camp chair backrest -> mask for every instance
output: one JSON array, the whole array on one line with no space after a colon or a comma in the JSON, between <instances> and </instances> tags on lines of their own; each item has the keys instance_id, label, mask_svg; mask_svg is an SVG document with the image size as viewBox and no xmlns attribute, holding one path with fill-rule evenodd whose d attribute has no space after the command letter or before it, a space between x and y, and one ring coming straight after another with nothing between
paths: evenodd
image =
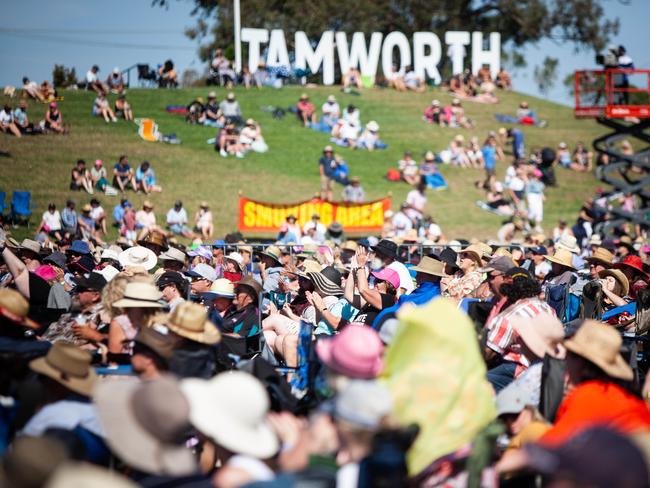
<instances>
[{"instance_id":1,"label":"camp chair backrest","mask_svg":"<svg viewBox=\"0 0 650 488\"><path fill-rule=\"evenodd\" d=\"M564 381L565 361L547 356L543 358L542 376L540 398L540 403L538 407L540 412L546 420L552 423L554 422L558 409L564 397Z\"/></svg>"},{"instance_id":2,"label":"camp chair backrest","mask_svg":"<svg viewBox=\"0 0 650 488\"><path fill-rule=\"evenodd\" d=\"M636 335L645 335L650 329L650 289L642 289L637 292L637 297L636 301L637 305L635 323Z\"/></svg>"},{"instance_id":3,"label":"camp chair backrest","mask_svg":"<svg viewBox=\"0 0 650 488\"><path fill-rule=\"evenodd\" d=\"M26 216L30 216L32 213L30 209L31 201L31 192L25 191L14 191L12 198L11 204L12 214L15 215Z\"/></svg>"},{"instance_id":4,"label":"camp chair backrest","mask_svg":"<svg viewBox=\"0 0 650 488\"><path fill-rule=\"evenodd\" d=\"M546 301L555 311L558 318L564 323L573 320L579 316L581 305L581 297L571 293L570 286L566 284L561 284L557 285L549 286L546 292Z\"/></svg>"},{"instance_id":5,"label":"camp chair backrest","mask_svg":"<svg viewBox=\"0 0 650 488\"><path fill-rule=\"evenodd\" d=\"M6 192L2 191L4 192L0 192L0 214L4 212L4 210L6 207L5 201L6 197Z\"/></svg>"},{"instance_id":6,"label":"camp chair backrest","mask_svg":"<svg viewBox=\"0 0 650 488\"><path fill-rule=\"evenodd\" d=\"M587 283L583 288L582 300L583 304L582 310L580 314L580 318L587 319L591 319L600 320L602 313L602 287L600 282L594 280Z\"/></svg>"},{"instance_id":7,"label":"camp chair backrest","mask_svg":"<svg viewBox=\"0 0 650 488\"><path fill-rule=\"evenodd\" d=\"M139 122L139 128L138 133L142 139L150 142L154 142L159 140L158 128L153 119L140 119Z\"/></svg>"}]
</instances>

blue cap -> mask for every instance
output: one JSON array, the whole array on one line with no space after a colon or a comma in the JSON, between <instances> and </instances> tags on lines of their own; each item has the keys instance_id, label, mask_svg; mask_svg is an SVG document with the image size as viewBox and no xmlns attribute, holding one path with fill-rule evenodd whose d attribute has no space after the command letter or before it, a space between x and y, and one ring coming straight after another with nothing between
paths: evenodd
<instances>
[{"instance_id":1,"label":"blue cap","mask_svg":"<svg viewBox=\"0 0 650 488\"><path fill-rule=\"evenodd\" d=\"M549 253L548 252L545 246L539 246L531 248L531 252L534 254L539 255L546 255Z\"/></svg>"},{"instance_id":2,"label":"blue cap","mask_svg":"<svg viewBox=\"0 0 650 488\"><path fill-rule=\"evenodd\" d=\"M87 242L79 240L75 240L67 250L66 253L74 253L86 255L90 254L90 250Z\"/></svg>"},{"instance_id":3,"label":"blue cap","mask_svg":"<svg viewBox=\"0 0 650 488\"><path fill-rule=\"evenodd\" d=\"M225 241L220 239L216 240L215 240L213 244L213 247L225 247L226 245Z\"/></svg>"}]
</instances>

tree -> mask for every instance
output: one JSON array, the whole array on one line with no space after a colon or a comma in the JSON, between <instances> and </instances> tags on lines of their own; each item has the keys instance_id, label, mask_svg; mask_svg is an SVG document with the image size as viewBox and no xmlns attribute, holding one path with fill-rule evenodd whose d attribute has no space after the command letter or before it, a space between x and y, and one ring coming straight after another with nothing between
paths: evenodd
<instances>
[{"instance_id":1,"label":"tree","mask_svg":"<svg viewBox=\"0 0 650 488\"><path fill-rule=\"evenodd\" d=\"M601 50L609 40L609 36L618 33L618 19L605 19L601 0L356 0L351 8L344 7L339 0L246 0L241 2L241 17L245 26L270 29L281 28L288 32L302 30L315 40L327 29L348 32L380 32L401 31L408 36L417 31L431 31L440 35L446 31L452 30L501 32L503 45L509 44L515 50L529 44L548 38L561 42L571 42L576 50ZM189 38L201 41L199 55L204 60L209 60L215 47L227 48L233 44L233 10L232 0L195 0L193 13L197 18L197 24L185 32ZM165 6L175 0L152 0L153 5ZM292 42L289 35L287 42Z\"/></svg>"},{"instance_id":2,"label":"tree","mask_svg":"<svg viewBox=\"0 0 650 488\"><path fill-rule=\"evenodd\" d=\"M534 72L534 78L541 93L547 94L550 89L554 85L557 74L557 69L559 62L558 58L545 57L541 66L535 67Z\"/></svg>"},{"instance_id":3,"label":"tree","mask_svg":"<svg viewBox=\"0 0 650 488\"><path fill-rule=\"evenodd\" d=\"M59 65L55 64L53 69L52 76L54 86L60 88L64 88L75 85L77 84L77 80L75 68L67 68L63 65Z\"/></svg>"}]
</instances>

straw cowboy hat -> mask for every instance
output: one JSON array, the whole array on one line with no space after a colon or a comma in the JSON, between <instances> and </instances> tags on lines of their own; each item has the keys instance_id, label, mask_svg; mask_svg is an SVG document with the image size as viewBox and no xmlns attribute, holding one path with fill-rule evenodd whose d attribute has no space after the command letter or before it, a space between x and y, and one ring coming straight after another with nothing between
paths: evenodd
<instances>
[{"instance_id":1,"label":"straw cowboy hat","mask_svg":"<svg viewBox=\"0 0 650 488\"><path fill-rule=\"evenodd\" d=\"M295 271L289 271L288 274L296 275L308 279L312 280L308 275L308 273L319 273L321 270L321 266L318 262L313 259L305 259L302 264L302 269L298 269Z\"/></svg>"},{"instance_id":2,"label":"straw cowboy hat","mask_svg":"<svg viewBox=\"0 0 650 488\"><path fill-rule=\"evenodd\" d=\"M459 255L465 253L470 254L473 258L476 263L480 266L482 266L482 260L486 250L484 247L477 244L473 244L457 252Z\"/></svg>"},{"instance_id":3,"label":"straw cowboy hat","mask_svg":"<svg viewBox=\"0 0 650 488\"><path fill-rule=\"evenodd\" d=\"M235 289L242 286L247 288L251 292L251 296L254 296L256 302L259 296L263 291L262 285L251 276L247 275L239 281L235 283Z\"/></svg>"},{"instance_id":4,"label":"straw cowboy hat","mask_svg":"<svg viewBox=\"0 0 650 488\"><path fill-rule=\"evenodd\" d=\"M610 268L613 264L614 255L606 249L601 247L597 247L590 257L586 258L585 260L590 263L597 262L602 264Z\"/></svg>"},{"instance_id":5,"label":"straw cowboy hat","mask_svg":"<svg viewBox=\"0 0 650 488\"><path fill-rule=\"evenodd\" d=\"M71 457L63 442L53 437L47 437L17 436L12 442L10 447L4 455L0 465L0 486L4 487L25 488L34 487L51 486L48 481L54 473L58 472L58 468Z\"/></svg>"},{"instance_id":6,"label":"straw cowboy hat","mask_svg":"<svg viewBox=\"0 0 650 488\"><path fill-rule=\"evenodd\" d=\"M58 341L52 345L46 356L34 360L29 363L29 368L36 372L52 379L72 391L88 397L92 395L93 389L98 377L91 365L91 357L89 353L66 341Z\"/></svg>"},{"instance_id":7,"label":"straw cowboy hat","mask_svg":"<svg viewBox=\"0 0 650 488\"><path fill-rule=\"evenodd\" d=\"M161 301L162 297L162 293L152 284L144 282L132 282L127 284L122 298L114 302L112 306L119 308L132 308L136 307L145 308L161 308L166 305Z\"/></svg>"},{"instance_id":8,"label":"straw cowboy hat","mask_svg":"<svg viewBox=\"0 0 650 488\"><path fill-rule=\"evenodd\" d=\"M410 268L410 271L414 271L418 273L422 273L440 277L445 277L449 276L444 272L445 267L445 263L427 256L426 256L421 259L419 264L417 266Z\"/></svg>"},{"instance_id":9,"label":"straw cowboy hat","mask_svg":"<svg viewBox=\"0 0 650 488\"><path fill-rule=\"evenodd\" d=\"M166 252L162 253L157 258L162 261L177 261L184 264L186 260L186 254L182 251L174 247L170 247Z\"/></svg>"},{"instance_id":10,"label":"straw cowboy hat","mask_svg":"<svg viewBox=\"0 0 650 488\"><path fill-rule=\"evenodd\" d=\"M130 381L114 381L102 382L95 391L94 399L99 417L105 432L105 439L111 449L128 465L147 474L180 476L194 473L197 469L196 463L193 453L184 444L184 435L190 428L189 415L190 407L177 381L170 376L164 376L155 380L142 382Z\"/></svg>"},{"instance_id":11,"label":"straw cowboy hat","mask_svg":"<svg viewBox=\"0 0 650 488\"><path fill-rule=\"evenodd\" d=\"M622 289L621 296L625 296L628 295L630 286L629 281L623 272L617 269L608 269L602 270L598 273L598 278L605 278L608 276L612 277L621 285Z\"/></svg>"},{"instance_id":12,"label":"straw cowboy hat","mask_svg":"<svg viewBox=\"0 0 650 488\"><path fill-rule=\"evenodd\" d=\"M234 284L229 280L225 278L221 278L214 281L210 287L209 291L202 293L203 298L207 300L212 300L219 297L228 298L234 298Z\"/></svg>"},{"instance_id":13,"label":"straw cowboy hat","mask_svg":"<svg viewBox=\"0 0 650 488\"><path fill-rule=\"evenodd\" d=\"M601 236L598 234L592 234L588 242L589 247L590 246L601 246L603 241L602 240Z\"/></svg>"},{"instance_id":14,"label":"straw cowboy hat","mask_svg":"<svg viewBox=\"0 0 650 488\"><path fill-rule=\"evenodd\" d=\"M191 302L186 301L176 306L169 316L166 323L167 327L178 335L196 342L207 344L214 344L220 341L221 335L216 327L207 317L207 311L205 307Z\"/></svg>"},{"instance_id":15,"label":"straw cowboy hat","mask_svg":"<svg viewBox=\"0 0 650 488\"><path fill-rule=\"evenodd\" d=\"M580 254L580 248L577 243L577 240L575 236L564 234L566 235L562 235L555 245L556 250L563 249L568 251L574 254Z\"/></svg>"},{"instance_id":16,"label":"straw cowboy hat","mask_svg":"<svg viewBox=\"0 0 650 488\"><path fill-rule=\"evenodd\" d=\"M554 256L545 256L544 258L549 261L569 268L575 271L575 269L572 263L572 253L565 249L557 249L553 255Z\"/></svg>"},{"instance_id":17,"label":"straw cowboy hat","mask_svg":"<svg viewBox=\"0 0 650 488\"><path fill-rule=\"evenodd\" d=\"M571 339L564 341L564 346L570 351L592 362L611 377L628 381L633 379L633 372L620 353L622 342L621 336L613 327L591 320L586 320Z\"/></svg>"},{"instance_id":18,"label":"straw cowboy hat","mask_svg":"<svg viewBox=\"0 0 650 488\"><path fill-rule=\"evenodd\" d=\"M235 371L219 374L210 380L190 379L182 380L181 387L190 405L190 420L197 429L231 452L260 459L268 459L275 455L281 447L277 436L266 420L270 405L269 396L262 383L251 375L240 371Z\"/></svg>"},{"instance_id":19,"label":"straw cowboy hat","mask_svg":"<svg viewBox=\"0 0 650 488\"><path fill-rule=\"evenodd\" d=\"M136 246L127 249L121 252L118 259L120 264L123 268L130 266L142 266L148 271L154 268L157 263L157 258L155 253L151 250L142 246Z\"/></svg>"},{"instance_id":20,"label":"straw cowboy hat","mask_svg":"<svg viewBox=\"0 0 650 488\"><path fill-rule=\"evenodd\" d=\"M557 358L562 358L564 351L560 345L564 337L564 329L561 322L553 315L549 313L542 312L533 317L523 316L513 316L513 327L526 345L537 357L542 358L546 355Z\"/></svg>"},{"instance_id":21,"label":"straw cowboy hat","mask_svg":"<svg viewBox=\"0 0 650 488\"><path fill-rule=\"evenodd\" d=\"M38 242L31 239L23 239L20 244L18 248L19 252L25 250L30 251L36 254L40 253L42 249L40 244Z\"/></svg>"},{"instance_id":22,"label":"straw cowboy hat","mask_svg":"<svg viewBox=\"0 0 650 488\"><path fill-rule=\"evenodd\" d=\"M18 292L9 288L0 288L0 316L18 325L34 329L40 328L39 324L28 317L29 311L29 302Z\"/></svg>"},{"instance_id":23,"label":"straw cowboy hat","mask_svg":"<svg viewBox=\"0 0 650 488\"><path fill-rule=\"evenodd\" d=\"M281 250L276 246L273 245L268 247L262 251L259 251L258 254L264 256L271 258L279 264L280 264Z\"/></svg>"}]
</instances>

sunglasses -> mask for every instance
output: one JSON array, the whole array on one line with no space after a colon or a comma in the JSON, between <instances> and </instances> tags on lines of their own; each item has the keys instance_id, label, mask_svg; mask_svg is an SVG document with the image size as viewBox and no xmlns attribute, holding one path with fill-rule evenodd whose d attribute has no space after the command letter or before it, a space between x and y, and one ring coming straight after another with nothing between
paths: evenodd
<instances>
[{"instance_id":1,"label":"sunglasses","mask_svg":"<svg viewBox=\"0 0 650 488\"><path fill-rule=\"evenodd\" d=\"M501 277L505 275L502 273L496 274L488 273L487 276L487 281L491 281L497 278L497 277Z\"/></svg>"}]
</instances>

